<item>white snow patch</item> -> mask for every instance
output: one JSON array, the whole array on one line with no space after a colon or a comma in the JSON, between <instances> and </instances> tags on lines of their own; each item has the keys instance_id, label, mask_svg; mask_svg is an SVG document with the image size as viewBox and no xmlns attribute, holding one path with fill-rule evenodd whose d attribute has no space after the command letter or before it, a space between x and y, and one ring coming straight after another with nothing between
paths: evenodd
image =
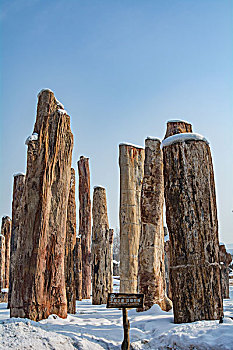
<instances>
[{"instance_id":1,"label":"white snow patch","mask_svg":"<svg viewBox=\"0 0 233 350\"><path fill-rule=\"evenodd\" d=\"M46 89L42 89L38 94L37 97L39 98L42 93L46 91L50 92L54 94L52 90L47 88L44 88Z\"/></svg>"},{"instance_id":2,"label":"white snow patch","mask_svg":"<svg viewBox=\"0 0 233 350\"><path fill-rule=\"evenodd\" d=\"M205 137L199 134L195 133L179 133L181 134L176 134L169 137L163 140L161 145L162 147L162 148L178 142L183 142L193 140L198 141L202 141L208 144L210 144L209 143Z\"/></svg>"},{"instance_id":3,"label":"white snow patch","mask_svg":"<svg viewBox=\"0 0 233 350\"><path fill-rule=\"evenodd\" d=\"M29 142L38 140L38 134L36 133L34 133L26 139L25 144L26 145L30 144L29 143Z\"/></svg>"},{"instance_id":4,"label":"white snow patch","mask_svg":"<svg viewBox=\"0 0 233 350\"><path fill-rule=\"evenodd\" d=\"M64 105L59 101L56 99L56 102L57 106L61 108L62 109L64 109Z\"/></svg>"},{"instance_id":5,"label":"white snow patch","mask_svg":"<svg viewBox=\"0 0 233 350\"><path fill-rule=\"evenodd\" d=\"M56 111L60 114L67 114L68 115L67 111L63 109L59 109Z\"/></svg>"},{"instance_id":6,"label":"white snow patch","mask_svg":"<svg viewBox=\"0 0 233 350\"><path fill-rule=\"evenodd\" d=\"M10 220L10 217L6 215L7 216L3 216L3 219Z\"/></svg>"},{"instance_id":7,"label":"white snow patch","mask_svg":"<svg viewBox=\"0 0 233 350\"><path fill-rule=\"evenodd\" d=\"M0 324L0 349L29 350L29 349L36 350L45 350L49 349L64 350L75 350L70 338L64 336L53 331L48 331L41 328L40 325L35 322L25 319L20 319L14 318Z\"/></svg>"},{"instance_id":8,"label":"white snow patch","mask_svg":"<svg viewBox=\"0 0 233 350\"><path fill-rule=\"evenodd\" d=\"M97 186L94 186L94 189L100 188L105 190L105 187L99 185L95 185Z\"/></svg>"},{"instance_id":9,"label":"white snow patch","mask_svg":"<svg viewBox=\"0 0 233 350\"><path fill-rule=\"evenodd\" d=\"M92 305L90 300L76 301L76 315L68 315L67 319L62 319L55 315L51 315L48 319L39 322L35 322L25 319L9 319L9 311L7 308L7 303L0 303L0 349L23 350L43 350L47 349L66 350L76 349L89 350L99 350L108 349L113 350L120 349L123 336L122 311L117 309L107 309L105 305ZM174 324L174 322L172 310L168 312L162 311L158 305L154 305L150 310L138 313L135 309L128 310L128 315L130 323L130 339L132 349L137 350L162 350L166 349L175 350L228 350L233 349L233 320L229 319L233 316L233 285L230 288L230 295L231 299L224 300L224 311L225 317L222 325L217 321L201 321L184 324ZM119 281L114 275L114 292L116 292L119 285Z\"/></svg>"},{"instance_id":10,"label":"white snow patch","mask_svg":"<svg viewBox=\"0 0 233 350\"><path fill-rule=\"evenodd\" d=\"M25 173L22 173L21 172L13 174L13 177L20 176L25 176Z\"/></svg>"},{"instance_id":11,"label":"white snow patch","mask_svg":"<svg viewBox=\"0 0 233 350\"><path fill-rule=\"evenodd\" d=\"M120 143L119 146L128 146L137 148L142 149L144 149L144 147L130 143L129 143L123 142L125 143Z\"/></svg>"},{"instance_id":12,"label":"white snow patch","mask_svg":"<svg viewBox=\"0 0 233 350\"><path fill-rule=\"evenodd\" d=\"M145 139L148 140L157 141L161 142L161 139L160 139L156 137L149 136Z\"/></svg>"},{"instance_id":13,"label":"white snow patch","mask_svg":"<svg viewBox=\"0 0 233 350\"><path fill-rule=\"evenodd\" d=\"M8 293L8 288L5 288L1 289L1 292L6 293Z\"/></svg>"},{"instance_id":14,"label":"white snow patch","mask_svg":"<svg viewBox=\"0 0 233 350\"><path fill-rule=\"evenodd\" d=\"M180 120L176 119L178 120L168 120L167 123L181 123L192 124L189 122L184 120Z\"/></svg>"}]
</instances>

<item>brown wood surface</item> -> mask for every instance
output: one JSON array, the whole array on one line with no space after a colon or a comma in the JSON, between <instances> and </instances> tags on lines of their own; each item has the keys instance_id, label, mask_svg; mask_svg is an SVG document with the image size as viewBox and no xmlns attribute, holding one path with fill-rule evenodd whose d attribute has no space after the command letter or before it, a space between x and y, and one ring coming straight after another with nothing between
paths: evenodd
<instances>
[{"instance_id":1,"label":"brown wood surface","mask_svg":"<svg viewBox=\"0 0 233 350\"><path fill-rule=\"evenodd\" d=\"M8 306L10 309L12 287L15 280L14 267L17 262L16 257L16 253L17 249L20 249L19 244L20 244L19 227L21 219L21 213L23 206L23 196L25 180L25 174L18 174L14 176L13 190L12 213L12 230L11 235L10 258L10 266L9 285L8 302Z\"/></svg>"},{"instance_id":2,"label":"brown wood surface","mask_svg":"<svg viewBox=\"0 0 233 350\"><path fill-rule=\"evenodd\" d=\"M82 260L82 299L90 299L91 293L91 210L90 187L90 179L89 158L82 156L78 162L79 182L79 235L81 238Z\"/></svg>"},{"instance_id":3,"label":"brown wood surface","mask_svg":"<svg viewBox=\"0 0 233 350\"><path fill-rule=\"evenodd\" d=\"M163 159L160 140L148 138L145 141L145 151L144 174L141 196L141 220L142 224L141 229L139 251L138 257L139 261L138 268L138 292L145 294L144 308L136 311L144 311L150 309L154 304L158 304L163 311L169 311L172 307L172 303L166 295L165 268L164 261L164 240L163 217L164 193L163 163Z\"/></svg>"},{"instance_id":4,"label":"brown wood surface","mask_svg":"<svg viewBox=\"0 0 233 350\"><path fill-rule=\"evenodd\" d=\"M166 210L166 219L169 232L170 244L170 277L175 323L191 322L199 320L208 320L219 319L223 314L223 307L221 293L219 256L218 224L213 167L209 145L203 141L188 140L184 142L177 142L163 148Z\"/></svg>"},{"instance_id":5,"label":"brown wood surface","mask_svg":"<svg viewBox=\"0 0 233 350\"><path fill-rule=\"evenodd\" d=\"M67 304L67 312L75 315L76 309L76 290L75 286L74 265L74 255L76 240L76 212L75 189L75 170L71 167L71 171L70 188L68 201L67 212L66 231L65 254L65 263L64 261L65 269L66 290Z\"/></svg>"},{"instance_id":6,"label":"brown wood surface","mask_svg":"<svg viewBox=\"0 0 233 350\"><path fill-rule=\"evenodd\" d=\"M53 93L49 90L43 90L38 97L37 116L33 132L38 134L38 139L29 141L27 153L27 167L23 203L20 226L20 247L24 247L16 251L15 281L11 296L11 317L22 317L38 321L45 318L54 313L63 318L67 318L67 306L64 264L66 230L67 208L70 184L73 137L70 127L70 118L65 112L63 113Z\"/></svg>"}]
</instances>

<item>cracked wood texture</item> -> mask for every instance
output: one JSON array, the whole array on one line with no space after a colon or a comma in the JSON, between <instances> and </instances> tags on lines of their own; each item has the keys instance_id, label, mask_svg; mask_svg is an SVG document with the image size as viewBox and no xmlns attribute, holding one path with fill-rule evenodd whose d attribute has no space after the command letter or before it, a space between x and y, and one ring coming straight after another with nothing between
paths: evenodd
<instances>
[{"instance_id":1,"label":"cracked wood texture","mask_svg":"<svg viewBox=\"0 0 233 350\"><path fill-rule=\"evenodd\" d=\"M109 279L111 266L109 259L109 228L107 212L107 208L106 193L105 188L101 187L95 187L93 197L93 205L92 209L93 221L92 244L92 304L95 305L106 304L108 295L110 283Z\"/></svg>"},{"instance_id":2,"label":"cracked wood texture","mask_svg":"<svg viewBox=\"0 0 233 350\"><path fill-rule=\"evenodd\" d=\"M106 273L107 277L106 276L107 281L107 285L108 293L112 293L113 291L113 241L114 231L113 229L109 229L109 240L107 254L108 255L107 257L108 265Z\"/></svg>"},{"instance_id":3,"label":"cracked wood texture","mask_svg":"<svg viewBox=\"0 0 233 350\"><path fill-rule=\"evenodd\" d=\"M141 192L144 169L144 163L145 153L144 149L136 146L125 144L121 144L119 147L120 184L120 262L120 293L137 293L138 263L138 255L141 226L141 212L140 208Z\"/></svg>"},{"instance_id":4,"label":"cracked wood texture","mask_svg":"<svg viewBox=\"0 0 233 350\"><path fill-rule=\"evenodd\" d=\"M198 140L188 140L181 142L176 142L163 148L166 212L166 219L170 237L170 276L175 323L191 322L201 320L209 320L220 319L223 315L223 306L222 302L219 257L218 225L214 178L211 154L209 146L206 142Z\"/></svg>"},{"instance_id":5,"label":"cracked wood texture","mask_svg":"<svg viewBox=\"0 0 233 350\"><path fill-rule=\"evenodd\" d=\"M67 212L66 231L65 257L65 273L66 285L67 307L67 312L75 315L76 309L76 290L75 286L74 265L74 253L76 241L76 213L75 190L75 170L71 167L71 171L70 188L68 202Z\"/></svg>"},{"instance_id":6,"label":"cracked wood texture","mask_svg":"<svg viewBox=\"0 0 233 350\"><path fill-rule=\"evenodd\" d=\"M1 233L0 236L0 291L3 287L4 289L5 281L5 238Z\"/></svg>"},{"instance_id":7,"label":"cracked wood texture","mask_svg":"<svg viewBox=\"0 0 233 350\"><path fill-rule=\"evenodd\" d=\"M17 262L16 257L16 252L19 247L19 230L21 218L21 211L23 207L23 198L25 179L25 174L18 174L14 176L13 189L12 212L12 230L11 234L10 253L10 266L9 285L8 302L8 306L10 309L11 299L12 286L15 280L14 268Z\"/></svg>"},{"instance_id":8,"label":"cracked wood texture","mask_svg":"<svg viewBox=\"0 0 233 350\"><path fill-rule=\"evenodd\" d=\"M11 296L11 317L22 317L37 321L46 318L51 314L55 314L63 318L67 318L67 307L64 263L66 231L67 207L70 187L71 165L73 142L73 137L70 127L70 118L62 109L51 90L43 90L38 96L37 116L33 132L38 134L38 140L29 140L27 155L27 169L26 173L22 215L19 232L20 238L20 249L16 251L15 281Z\"/></svg>"},{"instance_id":9,"label":"cracked wood texture","mask_svg":"<svg viewBox=\"0 0 233 350\"><path fill-rule=\"evenodd\" d=\"M171 301L172 299L171 287L170 278L170 242L169 240L165 242L164 243L165 260L164 258L165 266L165 271L166 287L166 291L167 295Z\"/></svg>"},{"instance_id":10,"label":"cracked wood texture","mask_svg":"<svg viewBox=\"0 0 233 350\"><path fill-rule=\"evenodd\" d=\"M76 300L82 300L82 254L81 243L81 239L80 237L76 237L75 254L75 266L74 264L75 271L75 280L76 296Z\"/></svg>"},{"instance_id":11,"label":"cracked wood texture","mask_svg":"<svg viewBox=\"0 0 233 350\"><path fill-rule=\"evenodd\" d=\"M231 254L226 251L226 248L224 244L220 244L219 249L219 253L221 272L221 279L222 295L223 299L229 299L229 266L232 261L232 257Z\"/></svg>"},{"instance_id":12,"label":"cracked wood texture","mask_svg":"<svg viewBox=\"0 0 233 350\"><path fill-rule=\"evenodd\" d=\"M81 238L82 260L82 299L90 299L91 289L91 211L90 188L90 180L89 159L82 156L78 162L79 180L79 235Z\"/></svg>"},{"instance_id":13,"label":"cracked wood texture","mask_svg":"<svg viewBox=\"0 0 233 350\"><path fill-rule=\"evenodd\" d=\"M144 311L150 309L154 304L158 304L163 311L169 311L172 307L172 303L166 294L165 268L164 259L164 239L163 216L164 192L163 165L163 158L160 146L161 144L160 140L148 138L145 141L145 151L144 174L141 196L141 230L139 250L138 275L138 292L144 294L144 309L138 309L138 311Z\"/></svg>"},{"instance_id":14,"label":"cracked wood texture","mask_svg":"<svg viewBox=\"0 0 233 350\"><path fill-rule=\"evenodd\" d=\"M192 133L192 125L189 123L184 121L174 120L175 121L171 121L167 122L167 128L166 133L164 138L166 138L173 135L183 133Z\"/></svg>"},{"instance_id":15,"label":"cracked wood texture","mask_svg":"<svg viewBox=\"0 0 233 350\"><path fill-rule=\"evenodd\" d=\"M10 246L11 234L12 222L10 218L11 217L5 216L2 219L1 234L4 236L5 240L5 266L3 278L3 288L9 288L9 282L10 262Z\"/></svg>"}]
</instances>

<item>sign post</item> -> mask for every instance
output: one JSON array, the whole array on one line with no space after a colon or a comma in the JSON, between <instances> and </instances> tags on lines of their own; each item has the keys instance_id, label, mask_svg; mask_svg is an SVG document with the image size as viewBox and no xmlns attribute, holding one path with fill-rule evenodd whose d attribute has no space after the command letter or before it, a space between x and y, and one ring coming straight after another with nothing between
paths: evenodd
<instances>
[{"instance_id":1,"label":"sign post","mask_svg":"<svg viewBox=\"0 0 233 350\"><path fill-rule=\"evenodd\" d=\"M143 308L144 294L119 293L109 293L108 295L107 308L120 308L122 309L123 317L124 339L122 343L121 349L124 350L129 350L130 348L130 339L129 335L130 325L128 318L128 313L127 309L130 308Z\"/></svg>"}]
</instances>

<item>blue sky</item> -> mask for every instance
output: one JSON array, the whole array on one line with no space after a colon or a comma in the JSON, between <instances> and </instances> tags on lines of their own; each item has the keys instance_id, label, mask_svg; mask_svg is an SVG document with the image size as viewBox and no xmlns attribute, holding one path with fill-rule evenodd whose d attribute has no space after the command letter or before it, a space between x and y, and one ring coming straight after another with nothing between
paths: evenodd
<instances>
[{"instance_id":1,"label":"blue sky","mask_svg":"<svg viewBox=\"0 0 233 350\"><path fill-rule=\"evenodd\" d=\"M77 172L76 162L81 154L90 157L91 173L91 186L100 185L106 186L110 225L114 228L118 226L119 188L118 144L125 141L143 145L147 135L163 138L168 119L184 119L192 122L194 131L204 135L210 142L214 162L221 241L233 243L233 167L232 156L233 152L232 79L233 74L232 63L232 1L226 0L80 0L2 0L0 20L1 30L1 101L0 136L1 147L0 160L0 215L11 215L13 173L25 172L26 158L25 139L32 131L35 120L37 93L43 88L51 88L70 114L75 141L73 156L73 166Z\"/></svg>"}]
</instances>

